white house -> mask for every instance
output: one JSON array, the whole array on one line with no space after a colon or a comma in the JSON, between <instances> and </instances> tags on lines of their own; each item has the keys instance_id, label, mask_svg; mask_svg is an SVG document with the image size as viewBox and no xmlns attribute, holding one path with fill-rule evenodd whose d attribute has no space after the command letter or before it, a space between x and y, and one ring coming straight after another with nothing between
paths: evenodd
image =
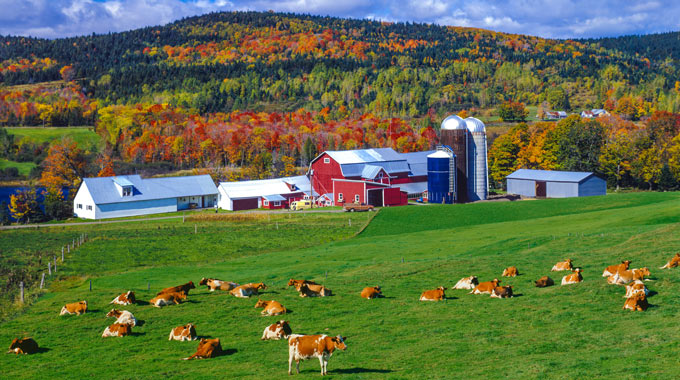
<instances>
[{"instance_id":1,"label":"white house","mask_svg":"<svg viewBox=\"0 0 680 380\"><path fill-rule=\"evenodd\" d=\"M218 187L218 206L223 209L234 211L261 208L271 208L269 209L287 208L291 201L301 199L310 196L311 186L309 178L303 175L301 176L287 177L274 179L230 182L221 182Z\"/></svg>"},{"instance_id":2,"label":"white house","mask_svg":"<svg viewBox=\"0 0 680 380\"><path fill-rule=\"evenodd\" d=\"M217 188L209 175L142 179L139 175L124 175L126 176L84 178L74 199L74 214L80 218L93 219L100 219L143 215L178 211L183 209L213 207L217 201Z\"/></svg>"}]
</instances>

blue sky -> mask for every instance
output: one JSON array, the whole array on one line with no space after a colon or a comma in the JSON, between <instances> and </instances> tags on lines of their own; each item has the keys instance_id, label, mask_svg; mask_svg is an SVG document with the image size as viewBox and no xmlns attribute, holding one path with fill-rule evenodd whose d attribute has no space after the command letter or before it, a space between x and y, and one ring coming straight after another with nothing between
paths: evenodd
<instances>
[{"instance_id":1,"label":"blue sky","mask_svg":"<svg viewBox=\"0 0 680 380\"><path fill-rule=\"evenodd\" d=\"M151 25L162 25L184 17L216 11L250 10L265 11L269 10L368 19L433 23L447 25L476 27L505 32L535 35L551 38L581 38L655 33L680 30L680 1L588 0L416 0L239 0L0 0L0 35L20 35L53 38L87 34L123 31Z\"/></svg>"}]
</instances>

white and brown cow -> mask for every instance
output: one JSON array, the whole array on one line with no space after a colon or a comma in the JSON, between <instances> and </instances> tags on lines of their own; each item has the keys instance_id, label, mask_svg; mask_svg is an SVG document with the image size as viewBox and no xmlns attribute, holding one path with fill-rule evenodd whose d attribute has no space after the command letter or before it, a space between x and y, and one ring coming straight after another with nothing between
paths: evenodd
<instances>
[{"instance_id":1,"label":"white and brown cow","mask_svg":"<svg viewBox=\"0 0 680 380\"><path fill-rule=\"evenodd\" d=\"M676 253L664 266L660 267L660 269L666 269L678 267L679 264L680 266L680 253Z\"/></svg>"},{"instance_id":2,"label":"white and brown cow","mask_svg":"<svg viewBox=\"0 0 680 380\"><path fill-rule=\"evenodd\" d=\"M502 276L507 277L515 277L519 275L517 267L513 266L511 266L509 267L504 269Z\"/></svg>"},{"instance_id":3,"label":"white and brown cow","mask_svg":"<svg viewBox=\"0 0 680 380\"><path fill-rule=\"evenodd\" d=\"M605 268L603 272L602 277L607 277L612 276L618 272L620 271L624 271L629 269L629 265L633 262L629 260L626 260L621 262L621 264L612 265Z\"/></svg>"},{"instance_id":4,"label":"white and brown cow","mask_svg":"<svg viewBox=\"0 0 680 380\"><path fill-rule=\"evenodd\" d=\"M647 267L642 268L638 268L629 270L618 271L615 275L609 277L607 281L611 284L622 285L627 284L635 280L644 280L645 276L650 276L651 273Z\"/></svg>"},{"instance_id":5,"label":"white and brown cow","mask_svg":"<svg viewBox=\"0 0 680 380\"><path fill-rule=\"evenodd\" d=\"M581 268L576 268L572 270L572 274L567 275L562 278L561 285L565 285L578 283L582 282L583 279L581 274L582 270Z\"/></svg>"},{"instance_id":6,"label":"white and brown cow","mask_svg":"<svg viewBox=\"0 0 680 380\"><path fill-rule=\"evenodd\" d=\"M422 293L419 300L422 301L441 301L445 299L446 299L445 291L445 287L441 286L436 289L431 290L427 290Z\"/></svg>"},{"instance_id":7,"label":"white and brown cow","mask_svg":"<svg viewBox=\"0 0 680 380\"><path fill-rule=\"evenodd\" d=\"M111 311L107 313L106 317L112 317L116 318L115 323L122 324L129 324L133 326L137 326L137 321L133 314L129 311L125 310L112 309Z\"/></svg>"},{"instance_id":8,"label":"white and brown cow","mask_svg":"<svg viewBox=\"0 0 680 380\"><path fill-rule=\"evenodd\" d=\"M169 335L169 340L188 341L196 340L197 339L195 327L193 324L190 323L185 325L176 327L172 329Z\"/></svg>"},{"instance_id":9,"label":"white and brown cow","mask_svg":"<svg viewBox=\"0 0 680 380\"><path fill-rule=\"evenodd\" d=\"M132 325L126 324L114 323L105 329L102 335L103 338L108 337L123 337L131 334L132 330Z\"/></svg>"},{"instance_id":10,"label":"white and brown cow","mask_svg":"<svg viewBox=\"0 0 680 380\"><path fill-rule=\"evenodd\" d=\"M495 280L480 283L469 293L472 294L491 294L494 289L499 286L499 285L501 281L497 279L493 279Z\"/></svg>"},{"instance_id":11,"label":"white and brown cow","mask_svg":"<svg viewBox=\"0 0 680 380\"><path fill-rule=\"evenodd\" d=\"M153 298L149 301L152 305L159 308L163 306L173 305L174 304L179 304L181 301L186 299L186 293L182 292L176 292L174 293L162 293L157 296Z\"/></svg>"},{"instance_id":12,"label":"white and brown cow","mask_svg":"<svg viewBox=\"0 0 680 380\"><path fill-rule=\"evenodd\" d=\"M452 289L467 289L471 290L475 288L478 284L478 280L476 276L468 276L470 277L465 277L459 280L456 284Z\"/></svg>"},{"instance_id":13,"label":"white and brown cow","mask_svg":"<svg viewBox=\"0 0 680 380\"><path fill-rule=\"evenodd\" d=\"M30 338L22 338L24 339L15 338L11 343L9 349L7 353L24 354L33 354L38 352L39 348L37 343L34 339Z\"/></svg>"},{"instance_id":14,"label":"white and brown cow","mask_svg":"<svg viewBox=\"0 0 680 380\"><path fill-rule=\"evenodd\" d=\"M261 308L265 309L260 313L264 316L274 316L284 314L287 312L286 308L282 304L277 301L272 300L266 301L258 299L258 301L254 307L257 308Z\"/></svg>"},{"instance_id":15,"label":"white and brown cow","mask_svg":"<svg viewBox=\"0 0 680 380\"><path fill-rule=\"evenodd\" d=\"M133 291L129 291L127 292L122 294L113 299L110 303L111 304L126 305L130 305L136 303L135 293Z\"/></svg>"},{"instance_id":16,"label":"white and brown cow","mask_svg":"<svg viewBox=\"0 0 680 380\"><path fill-rule=\"evenodd\" d=\"M361 297L367 299L381 298L384 297L381 291L381 287L379 286L375 286L373 287L367 287L363 289L361 293Z\"/></svg>"},{"instance_id":17,"label":"white and brown cow","mask_svg":"<svg viewBox=\"0 0 680 380\"><path fill-rule=\"evenodd\" d=\"M71 314L81 315L87 312L87 301L79 301L79 302L67 304L63 306L60 312L60 315Z\"/></svg>"},{"instance_id":18,"label":"white and brown cow","mask_svg":"<svg viewBox=\"0 0 680 380\"><path fill-rule=\"evenodd\" d=\"M247 298L251 296L258 295L260 290L266 289L268 287L263 283L250 283L235 287L234 289L230 290L230 294L236 297L241 298Z\"/></svg>"},{"instance_id":19,"label":"white and brown cow","mask_svg":"<svg viewBox=\"0 0 680 380\"><path fill-rule=\"evenodd\" d=\"M292 330L290 327L288 322L284 320L280 321L270 325L266 328L264 330L261 340L275 340L286 339L292 334Z\"/></svg>"},{"instance_id":20,"label":"white and brown cow","mask_svg":"<svg viewBox=\"0 0 680 380\"><path fill-rule=\"evenodd\" d=\"M210 278L202 278L198 285L206 285L212 293L216 290L229 291L239 286L239 284L234 282L226 281Z\"/></svg>"},{"instance_id":21,"label":"white and brown cow","mask_svg":"<svg viewBox=\"0 0 680 380\"><path fill-rule=\"evenodd\" d=\"M218 356L222 354L223 352L219 338L211 339L206 339L202 338L199 343L196 353L186 358L181 359L183 360L200 359L209 358L213 358Z\"/></svg>"},{"instance_id":22,"label":"white and brown cow","mask_svg":"<svg viewBox=\"0 0 680 380\"><path fill-rule=\"evenodd\" d=\"M640 293L645 294L645 296L648 296L649 292L644 282L640 280L634 280L633 282L627 285L626 286L626 294L623 296L626 298L630 298L634 295Z\"/></svg>"},{"instance_id":23,"label":"white and brown cow","mask_svg":"<svg viewBox=\"0 0 680 380\"><path fill-rule=\"evenodd\" d=\"M498 286L493 289L490 295L490 297L495 298L511 298L513 297L513 293L512 286Z\"/></svg>"},{"instance_id":24,"label":"white and brown cow","mask_svg":"<svg viewBox=\"0 0 680 380\"><path fill-rule=\"evenodd\" d=\"M565 259L565 261L556 263L552 268L551 271L567 271L567 270L571 271L573 268L572 263L572 259Z\"/></svg>"},{"instance_id":25,"label":"white and brown cow","mask_svg":"<svg viewBox=\"0 0 680 380\"><path fill-rule=\"evenodd\" d=\"M325 335L305 335L293 334L288 338L289 352L289 366L288 373L292 376L292 362L295 361L298 375L300 372L299 365L301 360L305 360L315 358L319 358L321 369L321 375L327 375L327 364L328 360L336 349L346 350L347 346L344 342L345 338L341 336L332 337Z\"/></svg>"},{"instance_id":26,"label":"white and brown cow","mask_svg":"<svg viewBox=\"0 0 680 380\"><path fill-rule=\"evenodd\" d=\"M332 291L324 286L322 285L302 283L303 284L296 285L296 289L299 293L299 297L321 297L332 296Z\"/></svg>"},{"instance_id":27,"label":"white and brown cow","mask_svg":"<svg viewBox=\"0 0 680 380\"><path fill-rule=\"evenodd\" d=\"M645 311L649 306L646 296L642 293L637 293L631 297L626 300L623 307L624 310L628 309L634 311Z\"/></svg>"}]
</instances>

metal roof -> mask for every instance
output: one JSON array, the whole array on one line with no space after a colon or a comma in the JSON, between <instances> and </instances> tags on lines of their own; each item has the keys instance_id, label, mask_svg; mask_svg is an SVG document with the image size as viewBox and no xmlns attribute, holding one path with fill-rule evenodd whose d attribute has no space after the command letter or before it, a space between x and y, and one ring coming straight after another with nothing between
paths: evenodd
<instances>
[{"instance_id":1,"label":"metal roof","mask_svg":"<svg viewBox=\"0 0 680 380\"><path fill-rule=\"evenodd\" d=\"M405 191L409 194L417 194L422 193L427 190L428 186L428 182L414 182L416 183L394 184L391 186L395 187L399 187L401 191Z\"/></svg>"},{"instance_id":2,"label":"metal roof","mask_svg":"<svg viewBox=\"0 0 680 380\"><path fill-rule=\"evenodd\" d=\"M470 133L486 133L486 131L484 123L480 120L476 118L472 117L467 117L469 118L464 119L466 125Z\"/></svg>"},{"instance_id":3,"label":"metal roof","mask_svg":"<svg viewBox=\"0 0 680 380\"><path fill-rule=\"evenodd\" d=\"M267 195L263 196L263 198L269 201L285 201L286 199L286 198L278 194L273 194L271 195Z\"/></svg>"},{"instance_id":4,"label":"metal roof","mask_svg":"<svg viewBox=\"0 0 680 380\"><path fill-rule=\"evenodd\" d=\"M373 165L364 165L361 176L362 178L373 179L377 177L381 170L383 170L381 166Z\"/></svg>"},{"instance_id":5,"label":"metal roof","mask_svg":"<svg viewBox=\"0 0 680 380\"><path fill-rule=\"evenodd\" d=\"M365 149L341 151L326 151L325 153L335 160L340 165L346 164L367 163L371 163L385 161L395 161L402 160L399 154L391 148L376 148L374 149Z\"/></svg>"},{"instance_id":6,"label":"metal roof","mask_svg":"<svg viewBox=\"0 0 680 380\"><path fill-rule=\"evenodd\" d=\"M427 156L437 151L434 150L430 150L428 151L416 152L404 153L400 154L401 157L406 158L410 169L410 176L427 176Z\"/></svg>"},{"instance_id":7,"label":"metal roof","mask_svg":"<svg viewBox=\"0 0 680 380\"><path fill-rule=\"evenodd\" d=\"M440 129L445 130L455 130L466 129L466 124L463 119L456 115L451 115L447 117L442 121Z\"/></svg>"},{"instance_id":8,"label":"metal roof","mask_svg":"<svg viewBox=\"0 0 680 380\"><path fill-rule=\"evenodd\" d=\"M289 177L273 179L248 181L228 182L220 182L219 189L229 197L233 199L244 198L262 197L274 194L282 195L302 192L309 194L311 187L308 177L303 175L301 176Z\"/></svg>"},{"instance_id":9,"label":"metal roof","mask_svg":"<svg viewBox=\"0 0 680 380\"><path fill-rule=\"evenodd\" d=\"M506 179L536 180L554 182L574 182L578 183L595 174L591 172L579 172L557 171L542 170L520 169L506 177Z\"/></svg>"},{"instance_id":10,"label":"metal roof","mask_svg":"<svg viewBox=\"0 0 680 380\"><path fill-rule=\"evenodd\" d=\"M85 178L82 180L96 204L122 203L149 200L194 196L213 195L217 194L217 189L209 175L143 179L138 175L126 175L128 176ZM122 197L116 187L116 183L122 186L133 186L132 195Z\"/></svg>"}]
</instances>

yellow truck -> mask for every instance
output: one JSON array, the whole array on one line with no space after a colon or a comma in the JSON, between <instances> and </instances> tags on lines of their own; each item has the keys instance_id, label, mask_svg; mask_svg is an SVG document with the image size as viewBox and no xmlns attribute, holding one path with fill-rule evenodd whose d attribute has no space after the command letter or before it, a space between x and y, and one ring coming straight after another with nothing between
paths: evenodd
<instances>
[{"instance_id":1,"label":"yellow truck","mask_svg":"<svg viewBox=\"0 0 680 380\"><path fill-rule=\"evenodd\" d=\"M307 199L305 200L301 200L292 202L290 206L290 209L294 211L307 209L311 209L313 204L311 200Z\"/></svg>"}]
</instances>

